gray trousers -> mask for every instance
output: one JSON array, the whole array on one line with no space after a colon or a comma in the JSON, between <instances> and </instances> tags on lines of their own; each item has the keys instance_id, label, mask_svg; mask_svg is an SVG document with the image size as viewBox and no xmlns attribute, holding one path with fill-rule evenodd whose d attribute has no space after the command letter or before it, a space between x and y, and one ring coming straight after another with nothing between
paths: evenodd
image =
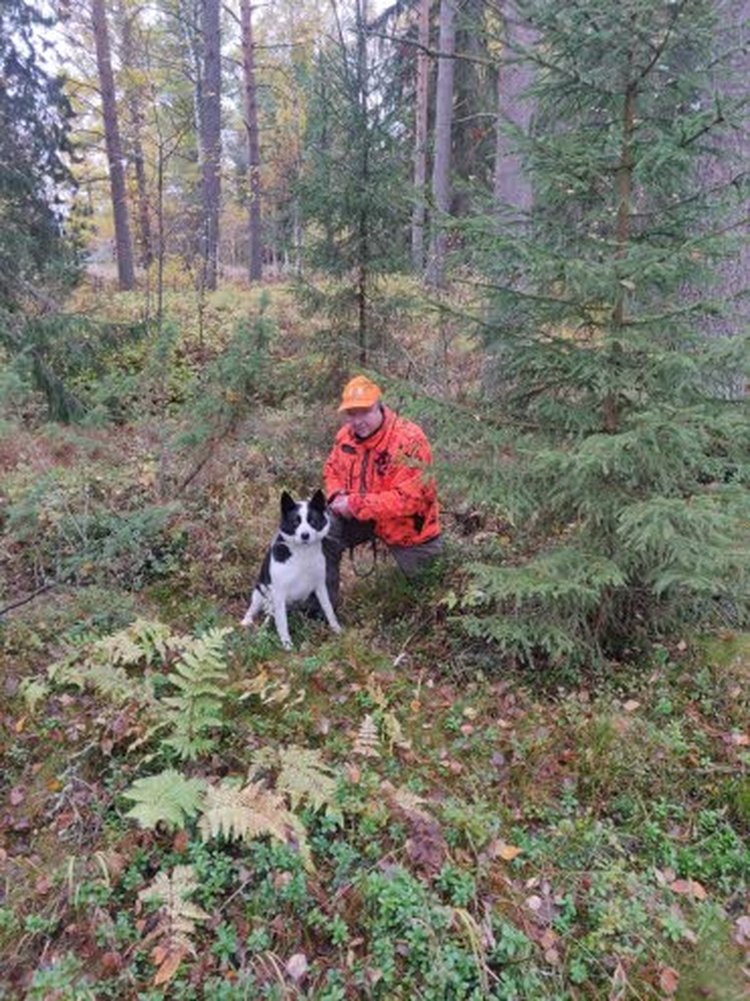
<instances>
[{"instance_id":1,"label":"gray trousers","mask_svg":"<svg viewBox=\"0 0 750 1001\"><path fill-rule=\"evenodd\" d=\"M344 551L375 541L374 522L343 518L331 514L331 529L323 544L326 557L326 580L332 603L335 608L338 603L340 584L340 567L341 557ZM414 577L442 552L444 546L440 535L428 541L414 546L387 546L405 577Z\"/></svg>"}]
</instances>

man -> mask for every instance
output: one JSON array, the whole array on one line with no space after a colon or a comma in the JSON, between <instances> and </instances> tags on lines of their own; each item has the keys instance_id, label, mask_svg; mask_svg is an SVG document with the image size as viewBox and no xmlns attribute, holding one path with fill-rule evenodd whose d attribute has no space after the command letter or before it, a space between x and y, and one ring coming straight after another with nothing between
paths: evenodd
<instances>
[{"instance_id":1,"label":"man","mask_svg":"<svg viewBox=\"0 0 750 1001\"><path fill-rule=\"evenodd\" d=\"M383 404L379 387L365 376L357 375L344 386L339 408L344 420L324 467L324 481L329 504L335 517L331 532L326 542L329 567L328 586L334 603L338 595L338 569L342 550L377 538L384 542L406 576L414 576L442 551L436 487L428 469L432 461L431 448L421 428L398 415Z\"/></svg>"}]
</instances>

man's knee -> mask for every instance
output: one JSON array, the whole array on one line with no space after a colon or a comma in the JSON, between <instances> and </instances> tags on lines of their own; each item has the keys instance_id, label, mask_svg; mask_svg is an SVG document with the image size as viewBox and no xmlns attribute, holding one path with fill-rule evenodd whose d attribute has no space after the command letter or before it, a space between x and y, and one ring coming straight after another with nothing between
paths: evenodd
<instances>
[{"instance_id":1,"label":"man's knee","mask_svg":"<svg viewBox=\"0 0 750 1001\"><path fill-rule=\"evenodd\" d=\"M415 546L393 546L389 548L401 571L408 577L413 577L429 566L443 551L443 543L440 535L435 538Z\"/></svg>"}]
</instances>

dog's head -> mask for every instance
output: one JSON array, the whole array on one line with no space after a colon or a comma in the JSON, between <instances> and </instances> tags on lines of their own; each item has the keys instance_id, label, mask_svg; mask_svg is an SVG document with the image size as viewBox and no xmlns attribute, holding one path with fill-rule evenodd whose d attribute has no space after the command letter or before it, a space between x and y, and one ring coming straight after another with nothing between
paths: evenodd
<instances>
[{"instance_id":1,"label":"dog's head","mask_svg":"<svg viewBox=\"0 0 750 1001\"><path fill-rule=\"evenodd\" d=\"M318 489L308 501L296 502L286 490L281 494L281 517L280 532L287 542L307 545L321 541L330 531L330 519L327 511L325 495Z\"/></svg>"}]
</instances>

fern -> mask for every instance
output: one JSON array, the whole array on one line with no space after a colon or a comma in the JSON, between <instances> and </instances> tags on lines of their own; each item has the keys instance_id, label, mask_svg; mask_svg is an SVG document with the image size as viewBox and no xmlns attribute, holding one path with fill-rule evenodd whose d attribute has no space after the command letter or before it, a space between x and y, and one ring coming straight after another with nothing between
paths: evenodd
<instances>
[{"instance_id":1,"label":"fern","mask_svg":"<svg viewBox=\"0 0 750 1001\"><path fill-rule=\"evenodd\" d=\"M50 690L48 685L44 682L38 679L31 677L22 680L19 686L19 693L23 698L26 705L30 713L34 713L39 702L47 698Z\"/></svg>"},{"instance_id":2,"label":"fern","mask_svg":"<svg viewBox=\"0 0 750 1001\"><path fill-rule=\"evenodd\" d=\"M306 799L315 811L325 808L329 816L341 816L336 803L336 793L337 783L329 765L325 763L319 750L292 745L279 750L280 769L276 782L276 789L288 793L292 809L295 810Z\"/></svg>"},{"instance_id":3,"label":"fern","mask_svg":"<svg viewBox=\"0 0 750 1001\"><path fill-rule=\"evenodd\" d=\"M226 779L218 785L207 787L202 816L198 824L204 841L217 837L250 841L268 834L285 844L290 842L295 843L307 869L313 868L304 824L286 807L284 796L278 792L268 790L259 782L252 782L241 788L234 780Z\"/></svg>"},{"instance_id":4,"label":"fern","mask_svg":"<svg viewBox=\"0 0 750 1001\"><path fill-rule=\"evenodd\" d=\"M353 748L353 753L366 757L380 757L378 749L379 739L376 725L371 715L367 714L364 718L360 726Z\"/></svg>"},{"instance_id":5,"label":"fern","mask_svg":"<svg viewBox=\"0 0 750 1001\"><path fill-rule=\"evenodd\" d=\"M78 652L50 666L48 673L50 680L63 684L73 684L80 688L89 687L118 705L134 700L143 705L154 704L152 687L124 669L144 664L149 666L158 658L162 661L166 660L168 653L169 628L158 621L137 619L125 629L95 641L90 645L88 655L82 659Z\"/></svg>"},{"instance_id":6,"label":"fern","mask_svg":"<svg viewBox=\"0 0 750 1001\"><path fill-rule=\"evenodd\" d=\"M143 902L159 904L157 927L147 937L158 941L151 954L152 960L157 968L154 978L154 985L169 982L186 955L195 953L192 937L195 931L197 922L207 920L209 915L189 899L199 887L192 866L179 865L169 874L162 872L158 873L151 885L138 893L138 899Z\"/></svg>"},{"instance_id":7,"label":"fern","mask_svg":"<svg viewBox=\"0 0 750 1001\"><path fill-rule=\"evenodd\" d=\"M393 712L388 711L383 713L381 725L384 738L391 752L395 746L404 749L408 749L412 746L405 736L402 725Z\"/></svg>"},{"instance_id":8,"label":"fern","mask_svg":"<svg viewBox=\"0 0 750 1001\"><path fill-rule=\"evenodd\" d=\"M52 664L48 670L48 675L51 681L61 685L73 685L82 690L88 688L103 696L109 701L119 706L132 701L144 706L153 703L153 693L149 685L127 673L124 668L116 666L106 661L100 662L90 659L80 662L69 658Z\"/></svg>"},{"instance_id":9,"label":"fern","mask_svg":"<svg viewBox=\"0 0 750 1001\"><path fill-rule=\"evenodd\" d=\"M165 698L162 704L166 707L165 722L172 732L163 742L175 750L182 759L192 759L212 749L216 741L207 732L222 727L221 711L226 695L223 685L226 681L226 662L222 652L226 637L232 630L228 628L213 628L200 638L187 640L173 671L168 675L168 679L179 693Z\"/></svg>"},{"instance_id":10,"label":"fern","mask_svg":"<svg viewBox=\"0 0 750 1001\"><path fill-rule=\"evenodd\" d=\"M168 769L156 775L136 780L133 784L123 795L136 803L125 815L138 821L142 827L152 829L161 823L169 828L180 829L184 827L187 820L194 816L200 809L206 784L200 779L188 779L173 769Z\"/></svg>"},{"instance_id":11,"label":"fern","mask_svg":"<svg viewBox=\"0 0 750 1001\"><path fill-rule=\"evenodd\" d=\"M94 654L102 654L109 663L127 666L139 664L143 661L150 666L158 658L163 662L167 659L170 634L169 627L157 621L138 618L127 628L98 641L94 648Z\"/></svg>"}]
</instances>

